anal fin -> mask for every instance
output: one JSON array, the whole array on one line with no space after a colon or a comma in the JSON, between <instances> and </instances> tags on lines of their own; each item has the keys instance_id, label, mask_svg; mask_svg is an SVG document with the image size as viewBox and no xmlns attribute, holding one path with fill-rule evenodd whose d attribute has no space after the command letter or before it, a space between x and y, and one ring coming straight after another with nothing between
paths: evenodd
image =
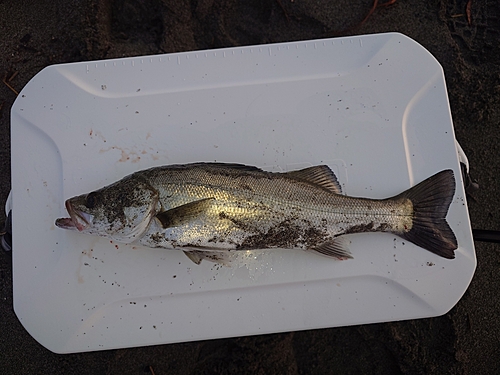
<instances>
[{"instance_id":1,"label":"anal fin","mask_svg":"<svg viewBox=\"0 0 500 375\"><path fill-rule=\"evenodd\" d=\"M340 260L352 259L353 258L352 254L349 249L350 242L348 238L343 236L341 237L336 237L332 240L321 244L308 250L314 251L323 255L330 257L336 258Z\"/></svg>"}]
</instances>

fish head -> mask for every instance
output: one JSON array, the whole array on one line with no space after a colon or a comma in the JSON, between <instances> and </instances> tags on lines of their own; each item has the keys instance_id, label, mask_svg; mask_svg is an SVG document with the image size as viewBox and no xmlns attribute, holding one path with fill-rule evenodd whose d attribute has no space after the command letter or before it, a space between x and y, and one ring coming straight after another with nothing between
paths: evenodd
<instances>
[{"instance_id":1,"label":"fish head","mask_svg":"<svg viewBox=\"0 0 500 375\"><path fill-rule=\"evenodd\" d=\"M60 218L56 220L56 225L64 229L77 230L83 233L105 237L124 243L130 243L139 238L147 229L152 219L160 209L159 192L147 183L130 176L113 184L92 192L70 198L64 203L69 214L70 218Z\"/></svg>"}]
</instances>

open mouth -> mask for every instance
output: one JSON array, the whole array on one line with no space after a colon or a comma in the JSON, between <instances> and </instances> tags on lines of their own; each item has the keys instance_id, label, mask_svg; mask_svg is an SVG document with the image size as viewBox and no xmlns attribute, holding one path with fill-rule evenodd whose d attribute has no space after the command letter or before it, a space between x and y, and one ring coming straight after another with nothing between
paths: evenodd
<instances>
[{"instance_id":1,"label":"open mouth","mask_svg":"<svg viewBox=\"0 0 500 375\"><path fill-rule=\"evenodd\" d=\"M70 200L67 200L65 203L66 208L71 218L58 218L55 223L55 225L63 229L77 230L80 231L84 230L89 224L92 218L92 215L79 211L75 210L71 204Z\"/></svg>"}]
</instances>

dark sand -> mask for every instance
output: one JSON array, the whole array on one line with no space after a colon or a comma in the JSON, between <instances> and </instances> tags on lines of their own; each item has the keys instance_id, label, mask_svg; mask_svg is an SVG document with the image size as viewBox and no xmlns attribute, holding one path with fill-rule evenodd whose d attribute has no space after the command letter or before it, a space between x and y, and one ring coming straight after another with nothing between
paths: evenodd
<instances>
[{"instance_id":1,"label":"dark sand","mask_svg":"<svg viewBox=\"0 0 500 375\"><path fill-rule=\"evenodd\" d=\"M496 0L397 0L394 5L379 8L361 25L372 4L372 0L150 0L48 0L32 1L0 0L0 75L18 92L41 69L51 64L86 60L340 36L395 31L403 33L419 42L433 54L444 68L457 138L469 158L472 176L478 180L481 189L475 194L476 201L469 200L470 215L473 228L500 229L500 188L497 176L500 166L499 148L500 100L500 6ZM0 252L0 374L148 374L152 368L155 374L179 374L246 373L250 374L371 373L500 374L500 245L476 242L478 267L469 289L459 303L445 316L428 319L178 344L67 355L54 354L35 342L19 323L13 311L11 253ZM10 189L10 108L15 98L14 92L0 82L0 222L4 221L3 205Z\"/></svg>"}]
</instances>

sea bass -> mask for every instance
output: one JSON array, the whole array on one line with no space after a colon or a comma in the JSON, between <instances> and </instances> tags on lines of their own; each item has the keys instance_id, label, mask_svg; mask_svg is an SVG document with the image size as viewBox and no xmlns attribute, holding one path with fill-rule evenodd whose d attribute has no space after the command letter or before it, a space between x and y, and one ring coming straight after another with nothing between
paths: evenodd
<instances>
[{"instance_id":1,"label":"sea bass","mask_svg":"<svg viewBox=\"0 0 500 375\"><path fill-rule=\"evenodd\" d=\"M444 258L453 259L458 240L445 219L455 191L455 181L452 169L441 171L398 195L385 199L360 198L343 195L337 178L328 166L322 165L284 173L267 172L255 167L238 164L210 163L193 164L162 166L136 172L110 185L95 191L68 199L65 204L70 217L56 219L56 225L61 228L77 230L84 233L106 237L119 242L140 244L149 247L183 250L197 264L204 258L217 261L219 255L228 251L279 248L299 248L341 259L353 258L343 235L364 232L389 232L405 239Z\"/></svg>"}]
</instances>

